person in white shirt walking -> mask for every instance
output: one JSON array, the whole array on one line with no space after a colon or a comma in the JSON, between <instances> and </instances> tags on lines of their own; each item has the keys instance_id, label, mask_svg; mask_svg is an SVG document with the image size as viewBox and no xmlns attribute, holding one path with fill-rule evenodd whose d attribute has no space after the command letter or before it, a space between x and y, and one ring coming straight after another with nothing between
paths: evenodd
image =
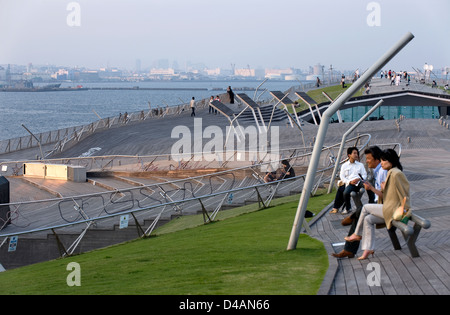
<instances>
[{"instance_id":1,"label":"person in white shirt walking","mask_svg":"<svg viewBox=\"0 0 450 315\"><path fill-rule=\"evenodd\" d=\"M193 96L192 99L190 102L190 106L192 110L191 114L191 118L193 115L195 118L195 99Z\"/></svg>"},{"instance_id":2,"label":"person in white shirt walking","mask_svg":"<svg viewBox=\"0 0 450 315\"><path fill-rule=\"evenodd\" d=\"M346 214L350 211L351 207L350 199L350 195L352 191L358 192L362 186L360 182L361 178L365 180L367 177L367 173L365 168L363 164L359 162L359 150L355 147L351 147L347 149L348 161L344 163L341 167L340 174L340 180L338 184L338 190L337 190L333 208L331 213L338 213L340 207L345 203L345 208L342 213Z\"/></svg>"}]
</instances>

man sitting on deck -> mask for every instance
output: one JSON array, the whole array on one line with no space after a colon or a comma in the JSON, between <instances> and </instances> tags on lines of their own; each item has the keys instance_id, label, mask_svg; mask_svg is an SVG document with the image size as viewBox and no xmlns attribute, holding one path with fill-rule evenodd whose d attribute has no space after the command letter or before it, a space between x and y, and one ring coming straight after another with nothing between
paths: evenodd
<instances>
[{"instance_id":1,"label":"man sitting on deck","mask_svg":"<svg viewBox=\"0 0 450 315\"><path fill-rule=\"evenodd\" d=\"M340 172L340 180L338 185L339 187L337 191L335 199L333 208L331 213L337 213L339 208L345 203L345 208L342 214L347 214L351 208L350 199L352 191L359 192L361 187L360 182L361 181L360 174L362 177L362 179L366 179L367 173L363 164L359 162L359 150L355 147L351 147L347 149L347 155L349 160L342 165Z\"/></svg>"}]
</instances>

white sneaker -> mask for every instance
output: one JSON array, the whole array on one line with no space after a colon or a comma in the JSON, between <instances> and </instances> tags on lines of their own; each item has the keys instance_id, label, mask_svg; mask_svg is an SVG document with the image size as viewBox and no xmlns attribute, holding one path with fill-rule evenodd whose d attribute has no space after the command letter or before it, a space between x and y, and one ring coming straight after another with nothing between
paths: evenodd
<instances>
[{"instance_id":1,"label":"white sneaker","mask_svg":"<svg viewBox=\"0 0 450 315\"><path fill-rule=\"evenodd\" d=\"M340 213L343 214L348 214L349 212L345 209Z\"/></svg>"}]
</instances>

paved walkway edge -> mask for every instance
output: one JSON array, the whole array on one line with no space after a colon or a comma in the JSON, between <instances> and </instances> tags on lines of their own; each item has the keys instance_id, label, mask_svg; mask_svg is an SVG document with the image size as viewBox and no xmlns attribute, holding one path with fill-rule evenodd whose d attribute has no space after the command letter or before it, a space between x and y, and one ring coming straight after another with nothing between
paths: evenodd
<instances>
[{"instance_id":1,"label":"paved walkway edge","mask_svg":"<svg viewBox=\"0 0 450 315\"><path fill-rule=\"evenodd\" d=\"M319 289L316 295L328 295L334 282L335 277L339 267L338 259L330 259L329 255L334 252L332 245L329 241L321 239L317 236L309 235L312 237L323 243L327 253L328 257L329 265L326 273ZM334 200L328 205L317 215L309 222L310 227L322 218L322 216L329 212L333 208ZM305 232L304 228L302 232Z\"/></svg>"},{"instance_id":2,"label":"paved walkway edge","mask_svg":"<svg viewBox=\"0 0 450 315\"><path fill-rule=\"evenodd\" d=\"M334 251L330 242L320 240L323 242L328 255L329 266L321 285L317 293L317 295L328 295L331 290L332 285L333 285L336 274L339 268L339 264L337 259L330 259L329 255Z\"/></svg>"}]
</instances>

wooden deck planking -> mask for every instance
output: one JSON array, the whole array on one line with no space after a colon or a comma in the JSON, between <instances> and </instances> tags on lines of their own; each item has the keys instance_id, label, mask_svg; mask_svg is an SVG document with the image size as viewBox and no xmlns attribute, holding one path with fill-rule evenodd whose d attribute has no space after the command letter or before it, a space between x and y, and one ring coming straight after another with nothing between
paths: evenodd
<instances>
[{"instance_id":1,"label":"wooden deck planking","mask_svg":"<svg viewBox=\"0 0 450 315\"><path fill-rule=\"evenodd\" d=\"M422 229L416 244L419 251L420 257L412 258L403 236L397 231L402 250L394 250L386 229L375 230L376 244L375 255L364 261L359 261L355 258L338 260L338 270L335 275L334 282L329 291L329 295L367 295L445 295L450 293L450 180L450 159L447 151L436 149L431 155L429 150L417 149L405 150L401 160L406 173L410 178L411 202L413 209L421 216L431 220L431 229ZM342 243L348 232L349 227L341 227L335 222L344 219L345 215L325 213L320 219L320 225L311 229L322 239L331 243ZM368 286L366 280L370 272L366 268L370 262L380 263L381 271L381 287ZM333 251L338 252L342 250L344 246L336 246ZM367 194L363 195L363 203L367 202ZM363 254L361 249L356 256ZM431 167L424 169L424 165ZM330 260L336 258L329 256Z\"/></svg>"},{"instance_id":2,"label":"wooden deck planking","mask_svg":"<svg viewBox=\"0 0 450 315\"><path fill-rule=\"evenodd\" d=\"M422 230L417 243L421 257L411 258L409 251L404 241L400 237L402 248L399 252L394 250L385 229L383 238L377 237L377 248L374 257L361 262L355 259L347 259L339 260L339 270L335 278L335 282L330 294L402 294L421 295L426 294L433 295L450 293L450 276L449 272L450 262L450 232L443 231ZM381 266L381 290L376 287L368 287L365 281L368 274L361 271L371 262L378 262ZM336 251L340 251L341 247L336 247ZM332 257L328 259L336 259Z\"/></svg>"},{"instance_id":3,"label":"wooden deck planking","mask_svg":"<svg viewBox=\"0 0 450 315\"><path fill-rule=\"evenodd\" d=\"M22 202L39 200L55 198L55 196L47 191L41 189L35 185L31 185L24 181L23 181L22 177L9 177L8 180L10 184L10 191L18 192L10 194L10 203L18 202Z\"/></svg>"}]
</instances>

